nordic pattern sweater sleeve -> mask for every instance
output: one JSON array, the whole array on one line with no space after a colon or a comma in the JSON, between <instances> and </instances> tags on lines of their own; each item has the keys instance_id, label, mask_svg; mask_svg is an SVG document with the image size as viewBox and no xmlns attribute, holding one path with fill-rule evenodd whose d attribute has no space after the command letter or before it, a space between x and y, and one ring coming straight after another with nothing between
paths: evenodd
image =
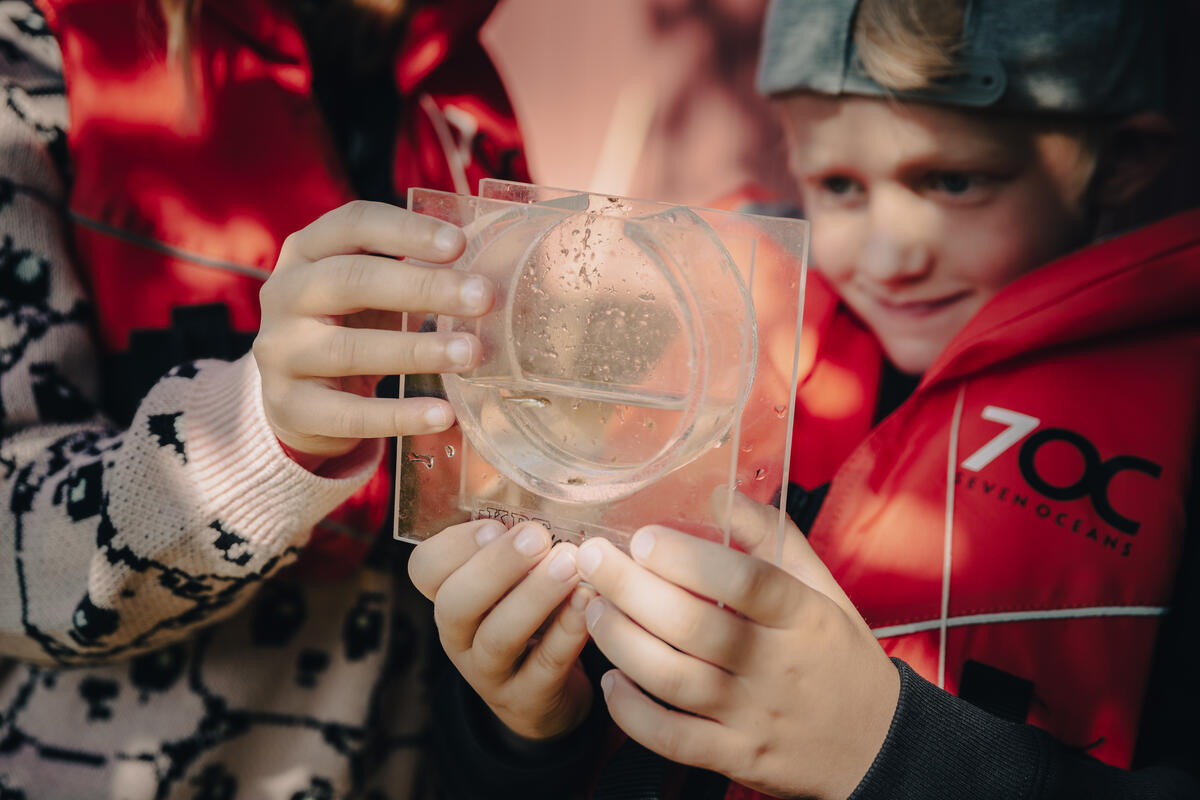
<instances>
[{"instance_id":1,"label":"nordic pattern sweater sleeve","mask_svg":"<svg viewBox=\"0 0 1200 800\"><path fill-rule=\"evenodd\" d=\"M71 265L63 175L67 117L59 47L31 2L0 0L0 85L4 94L0 117L0 499L0 656L55 663L94 663L126 657L178 640L242 607L266 577L294 559L314 526L373 473L383 447L366 448L361 463L344 478L330 480L305 471L282 451L263 415L257 367L249 355L236 362L203 361L176 366L144 397L128 430L117 429L97 411L99 361L86 294Z\"/></svg>"}]
</instances>

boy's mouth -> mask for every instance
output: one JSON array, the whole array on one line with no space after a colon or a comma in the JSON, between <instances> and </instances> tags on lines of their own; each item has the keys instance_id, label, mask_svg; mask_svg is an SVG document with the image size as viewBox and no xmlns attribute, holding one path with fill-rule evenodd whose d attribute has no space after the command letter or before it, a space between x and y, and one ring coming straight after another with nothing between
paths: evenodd
<instances>
[{"instance_id":1,"label":"boy's mouth","mask_svg":"<svg viewBox=\"0 0 1200 800\"><path fill-rule=\"evenodd\" d=\"M931 315L965 298L972 292L968 289L964 289L953 293L932 298L910 299L900 299L876 295L872 295L872 299L883 309L889 313L915 317L921 317Z\"/></svg>"}]
</instances>

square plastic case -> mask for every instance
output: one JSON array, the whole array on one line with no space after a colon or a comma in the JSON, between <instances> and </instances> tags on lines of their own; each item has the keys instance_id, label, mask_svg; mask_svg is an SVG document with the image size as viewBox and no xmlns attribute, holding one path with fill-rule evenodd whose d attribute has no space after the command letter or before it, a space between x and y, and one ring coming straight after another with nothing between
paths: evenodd
<instances>
[{"instance_id":1,"label":"square plastic case","mask_svg":"<svg viewBox=\"0 0 1200 800\"><path fill-rule=\"evenodd\" d=\"M410 188L408 209L461 226L468 237L465 253L448 267L487 275L497 287L494 309L479 319L444 316L424 320L424 329L471 331L484 343L481 366L461 375L401 376L403 396L444 396L453 406L459 423L446 433L406 437L397 448L395 537L416 542L467 519L491 517L510 525L536 519L558 539L576 542L602 535L623 548L636 528L655 522L728 544L719 509L737 492L785 508L809 232L807 222L580 192L506 181L484 180L478 197Z\"/></svg>"}]
</instances>

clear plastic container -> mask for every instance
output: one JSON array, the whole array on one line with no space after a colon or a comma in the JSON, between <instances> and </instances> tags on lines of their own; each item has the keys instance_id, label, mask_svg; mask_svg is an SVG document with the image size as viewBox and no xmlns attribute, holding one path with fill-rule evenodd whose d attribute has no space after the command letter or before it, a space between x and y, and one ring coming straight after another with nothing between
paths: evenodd
<instances>
[{"instance_id":1,"label":"clear plastic container","mask_svg":"<svg viewBox=\"0 0 1200 800\"><path fill-rule=\"evenodd\" d=\"M490 276L500 288L496 309L480 320L439 317L439 331L470 330L486 345L483 365L468 374L444 376L445 392L469 441L485 458L523 488L556 501L570 503L609 502L628 495L690 462L726 435L749 391L757 357L754 313L749 294L723 244L700 218L683 208L632 220L585 210L565 213L528 206L488 214L467 227L468 250L455 267Z\"/></svg>"},{"instance_id":2,"label":"clear plastic container","mask_svg":"<svg viewBox=\"0 0 1200 800\"><path fill-rule=\"evenodd\" d=\"M451 267L489 276L498 290L494 309L480 318L438 317L438 331L472 331L484 345L483 362L464 375L408 376L403 385L406 396L437 394L451 401L459 426L442 434L407 437L398 450L396 536L416 542L467 518L493 517L509 525L530 518L547 526L556 538L577 541L599 534L623 546L635 528L655 521L713 539L729 538L713 509L740 491L761 502L786 502L791 417L797 382L808 231L806 222L597 195L505 181L483 181L478 197L421 189L409 190L409 208L464 227L468 248Z\"/></svg>"}]
</instances>

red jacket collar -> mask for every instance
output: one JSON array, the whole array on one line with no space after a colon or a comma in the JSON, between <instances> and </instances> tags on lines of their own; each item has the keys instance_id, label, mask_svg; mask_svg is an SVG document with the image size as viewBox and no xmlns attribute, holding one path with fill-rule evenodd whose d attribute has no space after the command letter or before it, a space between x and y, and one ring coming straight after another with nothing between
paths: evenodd
<instances>
[{"instance_id":1,"label":"red jacket collar","mask_svg":"<svg viewBox=\"0 0 1200 800\"><path fill-rule=\"evenodd\" d=\"M235 31L258 51L273 60L309 68L308 52L301 33L284 4L279 0L205 0L204 10L212 14L228 28Z\"/></svg>"},{"instance_id":2,"label":"red jacket collar","mask_svg":"<svg viewBox=\"0 0 1200 800\"><path fill-rule=\"evenodd\" d=\"M422 4L414 13L403 41L397 51L395 69L397 88L406 95L416 92L423 81L448 59L464 37L474 37L479 27L492 11L498 0L455 0L451 2ZM234 30L271 59L309 69L307 47L283 0L207 0L205 6L230 29Z\"/></svg>"},{"instance_id":3,"label":"red jacket collar","mask_svg":"<svg viewBox=\"0 0 1200 800\"><path fill-rule=\"evenodd\" d=\"M396 64L396 85L403 95L413 94L425 78L434 72L460 44L465 37L475 38L479 29L495 7L497 0L455 0L450 2L423 5L417 9L409 23L405 38L399 49Z\"/></svg>"},{"instance_id":4,"label":"red jacket collar","mask_svg":"<svg viewBox=\"0 0 1200 800\"><path fill-rule=\"evenodd\" d=\"M1200 209L1193 209L1117 238L1091 245L1035 270L1002 290L969 322L927 372L922 383L926 385L963 376L1028 353L1112 335L1133 335L1141 330L1187 322L1200 323Z\"/></svg>"}]
</instances>

